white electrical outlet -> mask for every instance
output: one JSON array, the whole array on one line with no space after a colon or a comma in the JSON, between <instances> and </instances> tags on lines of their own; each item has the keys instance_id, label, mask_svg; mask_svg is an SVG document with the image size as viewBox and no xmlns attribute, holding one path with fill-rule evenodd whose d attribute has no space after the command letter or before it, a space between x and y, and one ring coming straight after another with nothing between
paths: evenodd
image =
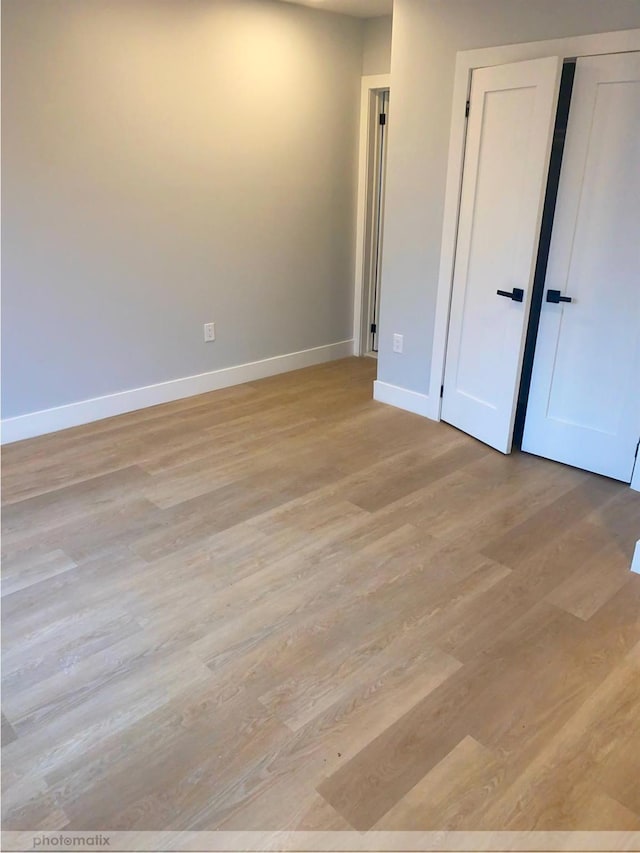
<instances>
[{"instance_id":1,"label":"white electrical outlet","mask_svg":"<svg viewBox=\"0 0 640 853\"><path fill-rule=\"evenodd\" d=\"M395 333L393 336L393 352L398 353L403 353L403 335Z\"/></svg>"},{"instance_id":2,"label":"white electrical outlet","mask_svg":"<svg viewBox=\"0 0 640 853\"><path fill-rule=\"evenodd\" d=\"M215 323L212 322L204 324L204 341L207 342L215 341Z\"/></svg>"}]
</instances>

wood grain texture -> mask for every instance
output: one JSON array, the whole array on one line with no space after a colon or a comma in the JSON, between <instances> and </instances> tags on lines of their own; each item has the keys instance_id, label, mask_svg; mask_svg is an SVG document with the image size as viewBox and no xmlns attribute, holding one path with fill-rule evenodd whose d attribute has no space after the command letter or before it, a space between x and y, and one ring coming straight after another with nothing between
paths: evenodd
<instances>
[{"instance_id":1,"label":"wood grain texture","mask_svg":"<svg viewBox=\"0 0 640 853\"><path fill-rule=\"evenodd\" d=\"M639 829L640 579L627 571L640 525L640 496L617 483L522 453L504 457L452 428L371 401L372 361L349 359L133 413L6 447L3 451L3 817L5 829L171 830L362 830Z\"/></svg>"}]
</instances>

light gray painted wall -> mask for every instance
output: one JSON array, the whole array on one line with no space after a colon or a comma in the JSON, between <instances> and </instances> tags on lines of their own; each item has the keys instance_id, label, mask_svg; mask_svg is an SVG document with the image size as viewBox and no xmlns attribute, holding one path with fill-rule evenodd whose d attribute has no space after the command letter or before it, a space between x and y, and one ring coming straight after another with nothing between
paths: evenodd
<instances>
[{"instance_id":1,"label":"light gray painted wall","mask_svg":"<svg viewBox=\"0 0 640 853\"><path fill-rule=\"evenodd\" d=\"M392 16L387 16L365 19L362 70L362 75L386 74L390 72L391 64Z\"/></svg>"},{"instance_id":2,"label":"light gray painted wall","mask_svg":"<svg viewBox=\"0 0 640 853\"><path fill-rule=\"evenodd\" d=\"M438 276L455 59L456 51L476 48L640 27L640 1L630 0L395 0L392 49L393 109L389 138L378 379L421 393L428 393L435 306ZM404 354L392 353L393 332L404 334Z\"/></svg>"},{"instance_id":3,"label":"light gray painted wall","mask_svg":"<svg viewBox=\"0 0 640 853\"><path fill-rule=\"evenodd\" d=\"M2 35L3 97L3 417L11 416L351 338L354 212L363 21L268 0L4 0ZM218 341L204 344L202 325L214 319Z\"/></svg>"}]
</instances>

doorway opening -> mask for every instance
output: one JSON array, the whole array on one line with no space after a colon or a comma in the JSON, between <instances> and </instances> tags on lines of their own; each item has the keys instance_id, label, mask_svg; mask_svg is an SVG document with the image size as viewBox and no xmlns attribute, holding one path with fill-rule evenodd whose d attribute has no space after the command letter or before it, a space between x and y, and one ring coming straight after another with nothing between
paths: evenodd
<instances>
[{"instance_id":1,"label":"doorway opening","mask_svg":"<svg viewBox=\"0 0 640 853\"><path fill-rule=\"evenodd\" d=\"M381 272L386 178L387 140L389 108L389 89L375 91L369 162L371 167L367 170L371 176L367 204L369 223L365 257L365 290L363 326L364 355L377 356L381 289Z\"/></svg>"},{"instance_id":2,"label":"doorway opening","mask_svg":"<svg viewBox=\"0 0 640 853\"><path fill-rule=\"evenodd\" d=\"M377 358L381 291L381 279L388 138L390 90L387 84L370 87L367 78L363 78L363 93L361 137L361 177L360 192L361 215L359 228L358 253L360 262L356 274L355 338L357 355Z\"/></svg>"}]
</instances>

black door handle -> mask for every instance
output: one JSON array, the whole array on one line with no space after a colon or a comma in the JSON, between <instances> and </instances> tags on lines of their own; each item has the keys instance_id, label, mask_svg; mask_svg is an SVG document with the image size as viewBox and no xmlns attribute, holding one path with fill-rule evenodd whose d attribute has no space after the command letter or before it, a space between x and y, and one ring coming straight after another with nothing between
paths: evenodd
<instances>
[{"instance_id":1,"label":"black door handle","mask_svg":"<svg viewBox=\"0 0 640 853\"><path fill-rule=\"evenodd\" d=\"M572 297L567 297L561 296L561 291L549 289L547 290L546 301L550 303L554 303L557 304L561 302L572 303Z\"/></svg>"},{"instance_id":2,"label":"black door handle","mask_svg":"<svg viewBox=\"0 0 640 853\"><path fill-rule=\"evenodd\" d=\"M523 302L524 294L524 290L520 288L513 288L512 292L501 290L497 290L497 295L509 298L517 302Z\"/></svg>"}]
</instances>

